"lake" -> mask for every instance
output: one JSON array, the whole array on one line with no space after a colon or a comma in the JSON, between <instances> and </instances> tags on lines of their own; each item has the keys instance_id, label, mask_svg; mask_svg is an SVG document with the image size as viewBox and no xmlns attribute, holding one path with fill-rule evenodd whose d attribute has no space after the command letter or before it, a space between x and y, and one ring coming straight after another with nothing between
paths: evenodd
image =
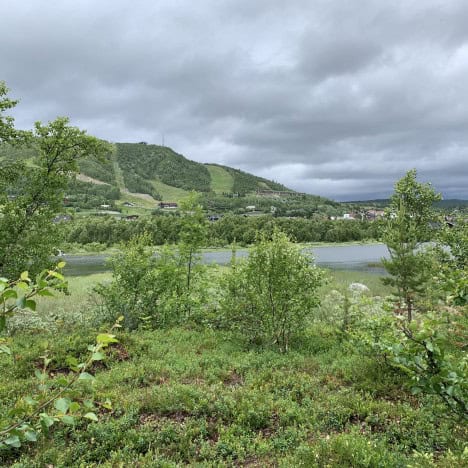
<instances>
[{"instance_id":1,"label":"lake","mask_svg":"<svg viewBox=\"0 0 468 468\"><path fill-rule=\"evenodd\" d=\"M370 244L368 245L352 245L305 248L303 252L310 253L314 256L316 264L328 268L342 270L364 271L379 275L385 274L385 271L380 264L382 258L388 258L389 254L387 248L384 244ZM84 275L108 271L110 269L106 266L106 262L109 256L101 254L89 255L69 255L65 254L62 258L68 264L65 268L65 273L70 276ZM202 256L203 263L209 264L213 263L223 265L228 264L231 259L231 250L220 250L211 252L204 252ZM241 249L237 251L237 257L239 258L248 256L248 251Z\"/></svg>"}]
</instances>

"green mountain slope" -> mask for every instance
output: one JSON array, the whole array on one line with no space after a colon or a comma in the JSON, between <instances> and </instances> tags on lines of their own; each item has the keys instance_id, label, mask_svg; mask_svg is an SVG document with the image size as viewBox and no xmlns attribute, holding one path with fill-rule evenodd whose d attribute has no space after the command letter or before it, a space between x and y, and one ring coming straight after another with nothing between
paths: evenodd
<instances>
[{"instance_id":1,"label":"green mountain slope","mask_svg":"<svg viewBox=\"0 0 468 468\"><path fill-rule=\"evenodd\" d=\"M147 193L156 198L161 198L161 194L157 193L153 181L159 181L166 185L185 190L194 190L200 192L209 192L211 182L210 173L204 165L187 159L169 148L155 145L123 143L116 143L117 160L122 172L126 187L132 192L138 192Z\"/></svg>"},{"instance_id":2,"label":"green mountain slope","mask_svg":"<svg viewBox=\"0 0 468 468\"><path fill-rule=\"evenodd\" d=\"M273 201L276 206L284 205L289 211L305 204L321 212L319 205L333 202L317 197L295 193L283 185L230 167L216 164L202 164L188 159L167 147L142 143L115 143L112 152L103 160L84 160L80 162L80 179L70 183L66 196L66 204L71 207L83 209L119 209L126 201L128 205L148 209L155 208L158 200L178 202L192 190L201 193L205 204L215 210L233 209L242 210L245 205L256 205L269 212ZM0 162L21 160L29 165L34 165L37 155L34 148L13 148L5 144L0 146ZM262 192L259 197L258 190Z\"/></svg>"}]
</instances>

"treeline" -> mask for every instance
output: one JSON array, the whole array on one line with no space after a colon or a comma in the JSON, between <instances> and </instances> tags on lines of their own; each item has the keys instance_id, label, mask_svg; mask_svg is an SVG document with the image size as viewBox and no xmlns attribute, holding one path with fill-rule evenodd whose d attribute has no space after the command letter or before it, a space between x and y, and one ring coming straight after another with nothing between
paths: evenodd
<instances>
[{"instance_id":1,"label":"treeline","mask_svg":"<svg viewBox=\"0 0 468 468\"><path fill-rule=\"evenodd\" d=\"M256 209L265 213L271 213L278 217L305 217L309 218L315 215L338 216L342 215L344 210L342 204L318 196L310 195L296 195L279 198L261 197L257 196L233 197L209 194L205 194L201 199L203 205L210 213L223 213L229 211L239 214L246 212L246 206L255 206Z\"/></svg>"},{"instance_id":2,"label":"treeline","mask_svg":"<svg viewBox=\"0 0 468 468\"><path fill-rule=\"evenodd\" d=\"M380 238L381 224L377 222L364 222L348 220L340 220L334 221L324 220L275 218L271 216L248 217L228 215L219 220L209 223L207 235L207 246L223 246L235 242L241 245L248 245L253 243L259 234L265 234L269 237L277 227L297 242L334 242L357 241ZM77 220L61 225L64 242L82 244L99 243L109 246L121 242L128 242L132 237L146 233L150 236L150 240L153 245L159 245L176 243L180 241L180 234L183 224L183 218L176 216L155 216L132 221L119 220L113 217L96 217Z\"/></svg>"}]
</instances>

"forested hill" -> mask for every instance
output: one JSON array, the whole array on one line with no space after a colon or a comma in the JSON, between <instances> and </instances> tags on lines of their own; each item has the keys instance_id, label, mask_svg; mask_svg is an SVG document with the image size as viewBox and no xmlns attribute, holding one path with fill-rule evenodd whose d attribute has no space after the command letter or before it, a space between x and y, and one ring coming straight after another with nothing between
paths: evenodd
<instances>
[{"instance_id":1,"label":"forested hill","mask_svg":"<svg viewBox=\"0 0 468 468\"><path fill-rule=\"evenodd\" d=\"M280 184L228 167L212 164L202 164L188 159L167 147L146 144L116 143L116 160L121 171L126 188L133 192L147 193L156 198L164 198L166 185L187 191L194 190L198 192L237 193L241 195L258 190L279 190L283 191L290 190ZM83 168L84 172L89 168Z\"/></svg>"},{"instance_id":2,"label":"forested hill","mask_svg":"<svg viewBox=\"0 0 468 468\"><path fill-rule=\"evenodd\" d=\"M106 184L125 192L146 194L157 200L171 200L176 201L189 191L193 190L204 193L229 194L236 194L243 196L260 190L265 191L292 191L281 184L232 168L215 164L202 164L188 159L167 147L143 143L115 143L113 151L104 162L88 159L80 162L80 176L81 182L102 185ZM0 160L11 159L24 159L28 165L34 165L35 155L34 149L20 149L2 145L0 149Z\"/></svg>"},{"instance_id":3,"label":"forested hill","mask_svg":"<svg viewBox=\"0 0 468 468\"><path fill-rule=\"evenodd\" d=\"M318 196L297 193L277 182L262 178L231 167L215 164L204 164L190 160L167 147L149 144L143 143L114 143L111 151L104 160L86 159L79 162L80 172L75 180L70 181L64 201L66 207L84 210L120 210L124 205L134 211L139 208L154 209L159 201L178 202L189 194L192 190L201 194L203 206L214 212L242 211L249 207L258 211L270 213L274 204L275 214L286 216L309 216L313 213L324 213L328 215L341 214L337 208L340 204ZM35 166L37 154L33 148L14 148L4 144L0 146L0 165L8 160L22 161L29 167Z\"/></svg>"}]
</instances>

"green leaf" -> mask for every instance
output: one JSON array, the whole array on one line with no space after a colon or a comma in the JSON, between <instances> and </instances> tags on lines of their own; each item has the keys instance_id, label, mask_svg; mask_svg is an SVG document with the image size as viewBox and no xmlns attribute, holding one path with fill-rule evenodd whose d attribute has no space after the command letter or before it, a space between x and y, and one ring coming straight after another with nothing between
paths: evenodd
<instances>
[{"instance_id":1,"label":"green leaf","mask_svg":"<svg viewBox=\"0 0 468 468\"><path fill-rule=\"evenodd\" d=\"M435 351L434 350L433 343L431 341L427 341L426 343L425 341L426 348L431 352Z\"/></svg>"},{"instance_id":2,"label":"green leaf","mask_svg":"<svg viewBox=\"0 0 468 468\"><path fill-rule=\"evenodd\" d=\"M54 297L54 294L48 289L40 289L37 294L40 296Z\"/></svg>"},{"instance_id":3,"label":"green leaf","mask_svg":"<svg viewBox=\"0 0 468 468\"><path fill-rule=\"evenodd\" d=\"M69 425L75 425L75 418L73 416L67 415L63 415L61 419L64 424Z\"/></svg>"},{"instance_id":4,"label":"green leaf","mask_svg":"<svg viewBox=\"0 0 468 468\"><path fill-rule=\"evenodd\" d=\"M11 350L8 346L4 344L0 344L0 354L6 354L11 355ZM1 331L1 327L0 329Z\"/></svg>"},{"instance_id":5,"label":"green leaf","mask_svg":"<svg viewBox=\"0 0 468 468\"><path fill-rule=\"evenodd\" d=\"M94 361L99 361L104 359L104 354L100 352L95 352L94 354L93 352L91 359Z\"/></svg>"},{"instance_id":6,"label":"green leaf","mask_svg":"<svg viewBox=\"0 0 468 468\"><path fill-rule=\"evenodd\" d=\"M109 410L112 410L113 406L112 407L112 403L109 399L105 399L107 400L101 405L105 408Z\"/></svg>"},{"instance_id":7,"label":"green leaf","mask_svg":"<svg viewBox=\"0 0 468 468\"><path fill-rule=\"evenodd\" d=\"M55 380L56 385L65 386L69 384L69 382L67 378L62 376Z\"/></svg>"},{"instance_id":8,"label":"green leaf","mask_svg":"<svg viewBox=\"0 0 468 468\"><path fill-rule=\"evenodd\" d=\"M61 274L53 270L49 270L48 272L49 276L52 276L62 281L64 280L64 276Z\"/></svg>"},{"instance_id":9,"label":"green leaf","mask_svg":"<svg viewBox=\"0 0 468 468\"><path fill-rule=\"evenodd\" d=\"M84 415L84 418L90 419L90 420L98 422L98 418L95 413L91 412L89 412Z\"/></svg>"},{"instance_id":10,"label":"green leaf","mask_svg":"<svg viewBox=\"0 0 468 468\"><path fill-rule=\"evenodd\" d=\"M72 356L70 356L66 358L66 362L70 369L76 372L79 368L79 364L78 360L74 357Z\"/></svg>"},{"instance_id":11,"label":"green leaf","mask_svg":"<svg viewBox=\"0 0 468 468\"><path fill-rule=\"evenodd\" d=\"M16 299L17 297L17 292L11 289L8 289L2 293L0 297L1 297L1 299L5 300L13 298Z\"/></svg>"},{"instance_id":12,"label":"green leaf","mask_svg":"<svg viewBox=\"0 0 468 468\"><path fill-rule=\"evenodd\" d=\"M72 414L73 413L77 412L80 408L80 404L77 402L71 402L70 405L69 410Z\"/></svg>"},{"instance_id":13,"label":"green leaf","mask_svg":"<svg viewBox=\"0 0 468 468\"><path fill-rule=\"evenodd\" d=\"M66 262L64 261L62 261L58 263L57 266L58 269L62 269L66 266Z\"/></svg>"},{"instance_id":14,"label":"green leaf","mask_svg":"<svg viewBox=\"0 0 468 468\"><path fill-rule=\"evenodd\" d=\"M24 399L24 400L27 404L31 406L35 406L37 403L37 401L32 398L33 397L27 396Z\"/></svg>"},{"instance_id":15,"label":"green leaf","mask_svg":"<svg viewBox=\"0 0 468 468\"><path fill-rule=\"evenodd\" d=\"M21 273L20 278L21 280L26 281L29 279L29 275L27 271L25 271Z\"/></svg>"},{"instance_id":16,"label":"green leaf","mask_svg":"<svg viewBox=\"0 0 468 468\"><path fill-rule=\"evenodd\" d=\"M47 428L51 427L54 423L55 422L54 419L45 413L41 413L40 416L40 420L42 425L46 428Z\"/></svg>"},{"instance_id":17,"label":"green leaf","mask_svg":"<svg viewBox=\"0 0 468 468\"><path fill-rule=\"evenodd\" d=\"M115 335L105 333L103 334L99 334L96 339L97 343L101 344L106 346L111 343L117 343L118 341L115 337Z\"/></svg>"},{"instance_id":18,"label":"green leaf","mask_svg":"<svg viewBox=\"0 0 468 468\"><path fill-rule=\"evenodd\" d=\"M29 299L25 301L25 307L33 311L36 311L36 302L33 300Z\"/></svg>"},{"instance_id":19,"label":"green leaf","mask_svg":"<svg viewBox=\"0 0 468 468\"><path fill-rule=\"evenodd\" d=\"M54 406L58 411L64 414L68 411L70 405L70 401L68 399L64 398L60 398L55 401Z\"/></svg>"},{"instance_id":20,"label":"green leaf","mask_svg":"<svg viewBox=\"0 0 468 468\"><path fill-rule=\"evenodd\" d=\"M37 434L35 431L29 430L24 433L24 435L25 439L31 442L36 442L37 440Z\"/></svg>"},{"instance_id":21,"label":"green leaf","mask_svg":"<svg viewBox=\"0 0 468 468\"><path fill-rule=\"evenodd\" d=\"M21 442L18 436L17 435L13 435L4 440L3 443L10 446L17 448L20 448L21 446Z\"/></svg>"},{"instance_id":22,"label":"green leaf","mask_svg":"<svg viewBox=\"0 0 468 468\"><path fill-rule=\"evenodd\" d=\"M95 380L95 377L92 375L86 372L82 372L79 376L78 380L92 381Z\"/></svg>"},{"instance_id":23,"label":"green leaf","mask_svg":"<svg viewBox=\"0 0 468 468\"><path fill-rule=\"evenodd\" d=\"M33 371L37 379L42 382L43 380L44 382L46 378L46 374L42 372L37 369Z\"/></svg>"}]
</instances>

